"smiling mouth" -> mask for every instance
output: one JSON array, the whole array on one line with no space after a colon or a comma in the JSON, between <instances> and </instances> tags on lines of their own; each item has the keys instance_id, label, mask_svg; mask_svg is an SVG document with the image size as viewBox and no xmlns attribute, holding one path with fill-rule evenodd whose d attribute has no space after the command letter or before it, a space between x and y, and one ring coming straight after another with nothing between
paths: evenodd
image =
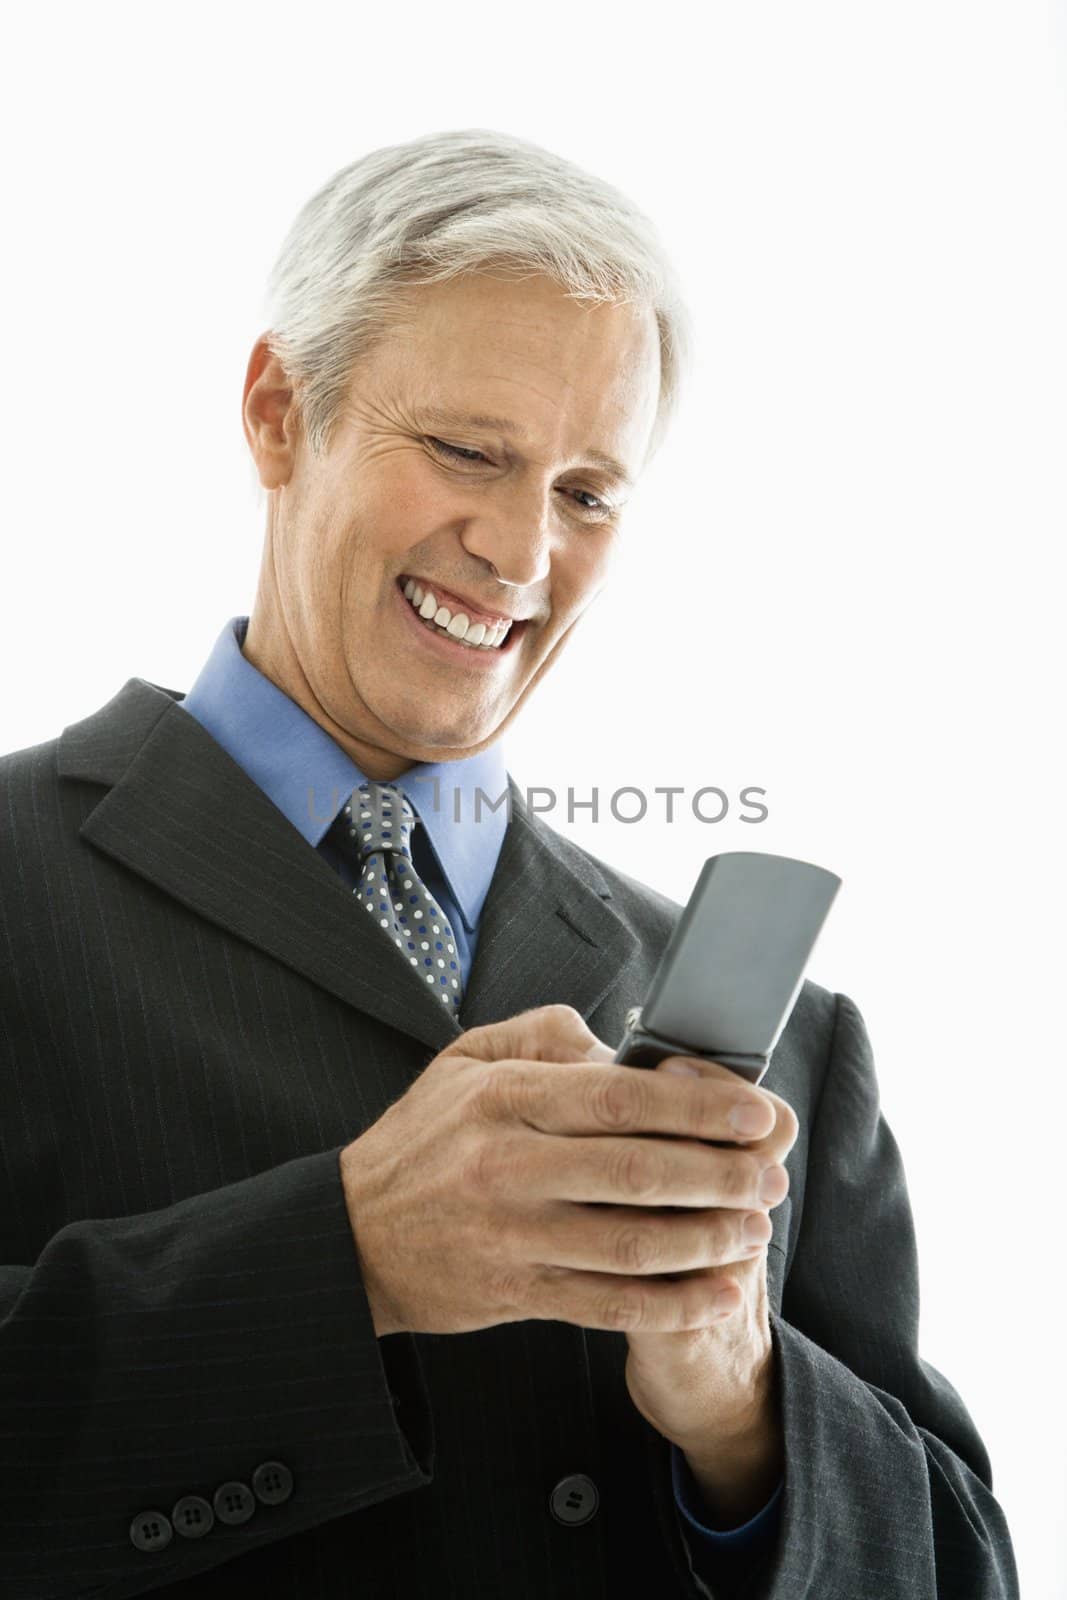
<instances>
[{"instance_id":1,"label":"smiling mouth","mask_svg":"<svg viewBox=\"0 0 1067 1600\"><path fill-rule=\"evenodd\" d=\"M407 603L427 628L469 649L496 651L504 647L513 634L520 634L525 626L525 619L492 618L490 614L475 611L460 600L444 591L438 593L414 578L401 576L396 582Z\"/></svg>"}]
</instances>

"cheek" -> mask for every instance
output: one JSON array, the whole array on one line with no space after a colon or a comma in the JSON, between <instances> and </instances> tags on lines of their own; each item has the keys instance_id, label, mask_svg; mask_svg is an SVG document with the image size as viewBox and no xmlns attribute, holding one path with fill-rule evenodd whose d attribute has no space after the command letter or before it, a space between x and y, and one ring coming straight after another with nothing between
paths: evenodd
<instances>
[{"instance_id":1,"label":"cheek","mask_svg":"<svg viewBox=\"0 0 1067 1600\"><path fill-rule=\"evenodd\" d=\"M431 471L429 465L418 451L397 448L364 465L360 480L360 517L369 541L384 553L399 555L429 536L431 531L447 521L451 513L451 500L447 489Z\"/></svg>"},{"instance_id":2,"label":"cheek","mask_svg":"<svg viewBox=\"0 0 1067 1600\"><path fill-rule=\"evenodd\" d=\"M608 536L591 532L555 558L552 570L552 587L553 609L560 615L573 616L583 611L605 580L614 543Z\"/></svg>"}]
</instances>

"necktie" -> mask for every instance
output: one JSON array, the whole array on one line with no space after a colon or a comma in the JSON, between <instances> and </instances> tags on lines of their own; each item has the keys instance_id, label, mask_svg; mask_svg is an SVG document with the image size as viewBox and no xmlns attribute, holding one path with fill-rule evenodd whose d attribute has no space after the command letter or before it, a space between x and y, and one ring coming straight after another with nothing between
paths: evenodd
<instances>
[{"instance_id":1,"label":"necktie","mask_svg":"<svg viewBox=\"0 0 1067 1600\"><path fill-rule=\"evenodd\" d=\"M394 784L366 782L357 787L343 809L344 837L359 861L361 877L353 892L403 957L453 1014L457 1014L462 998L462 971L451 925L411 863L410 838L420 819L406 796Z\"/></svg>"}]
</instances>

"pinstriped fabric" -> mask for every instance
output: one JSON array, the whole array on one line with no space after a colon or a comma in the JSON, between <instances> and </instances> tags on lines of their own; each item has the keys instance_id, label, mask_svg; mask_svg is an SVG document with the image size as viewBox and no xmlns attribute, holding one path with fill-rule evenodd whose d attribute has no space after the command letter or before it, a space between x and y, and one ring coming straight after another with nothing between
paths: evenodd
<instances>
[{"instance_id":1,"label":"pinstriped fabric","mask_svg":"<svg viewBox=\"0 0 1067 1600\"><path fill-rule=\"evenodd\" d=\"M52 742L0 758L0 1590L2 1600L116 1599L157 1590L181 1598L372 1600L709 1595L694 1569L674 1505L667 1447L628 1402L623 1336L537 1319L458 1336L374 1336L338 1170L339 1150L380 1116L457 1030L457 1022L401 977L345 886L167 691L133 678L105 708ZM772 1329L780 1364L788 1462L781 1539L763 1565L715 1582L719 1596L1013 1600L1011 1550L981 1441L956 1391L917 1357L914 1243L899 1153L880 1118L869 1043L853 1003L806 983L767 1076L802 1122L767 1262ZM602 1038L620 1038L627 1007L640 1001L679 912L672 902L588 856L525 813L517 793L458 1026L469 1026L552 1000L573 1004ZM288 1502L151 1555L129 1543L133 1514L248 1476L263 1459L286 1461L296 1482ZM575 1471L596 1481L601 1505L590 1523L566 1528L548 1510L553 1485ZM263 844L250 858L247 827Z\"/></svg>"},{"instance_id":2,"label":"pinstriped fabric","mask_svg":"<svg viewBox=\"0 0 1067 1600\"><path fill-rule=\"evenodd\" d=\"M415 994L389 999L346 888L324 909L317 896L338 880L269 810L254 884L242 878L243 829L199 825L213 781L201 767L166 764L166 795L144 788L144 826L113 822L105 851L82 838L109 791L108 783L57 779L54 744L0 762L3 842L0 858L0 1033L6 1106L0 1150L4 1290L1 1593L21 1596L171 1592L285 1594L413 1594L411 1552L423 1551L426 1593L445 1594L439 1575L455 1559L458 1528L472 1525L479 1578L493 1593L531 1536L513 1542L484 1511L496 1464L485 1444L502 1438L514 1463L540 1459L542 1475L527 1487L540 1557L523 1579L528 1593L596 1594L603 1552L598 1529L581 1544L548 1515L548 1494L569 1467L589 1462L590 1409L578 1330L555 1325L489 1330L463 1350L483 1403L433 1417L423 1366L443 1377L433 1339L374 1339L336 1165L341 1147L373 1122L456 1030L454 1022L419 1013ZM132 1514L249 1474L267 1457L288 1461L297 1483L287 1508L148 1557L129 1544ZM248 889L261 935L279 952L306 962L313 946L318 981L211 919ZM598 994L612 981L593 972L602 946L558 921L560 962ZM451 1490L427 1507L412 1492L430 1482L435 1444L451 1450ZM221 812L257 798L220 752ZM561 874L542 906L555 921L554 894L573 912L593 891ZM508 1394L518 1359L536 1400L528 1413L513 1415ZM199 901L196 910L151 877L172 843L177 863L173 888ZM357 1009L331 987L372 986L383 1018ZM615 955L637 948L596 897L599 933L613 933ZM125 738L115 752L125 762L153 735L148 718L140 741ZM430 1043L391 1024L416 1017ZM194 745L214 761L213 742L194 732ZM466 1466L466 1434L483 1443ZM179 817L198 814L184 842ZM454 1593L472 1593L457 1567ZM217 867L233 851L230 882Z\"/></svg>"}]
</instances>

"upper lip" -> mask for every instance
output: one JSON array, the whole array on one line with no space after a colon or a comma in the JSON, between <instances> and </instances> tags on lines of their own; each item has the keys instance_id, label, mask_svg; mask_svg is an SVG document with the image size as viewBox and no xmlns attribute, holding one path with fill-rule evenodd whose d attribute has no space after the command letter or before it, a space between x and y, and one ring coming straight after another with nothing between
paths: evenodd
<instances>
[{"instance_id":1,"label":"upper lip","mask_svg":"<svg viewBox=\"0 0 1067 1600\"><path fill-rule=\"evenodd\" d=\"M447 596L461 602L479 617L505 622L514 623L526 620L513 614L501 613L457 591L414 573L402 573L398 580L402 588L407 581L411 580L419 584L424 591L428 590L436 596Z\"/></svg>"}]
</instances>

